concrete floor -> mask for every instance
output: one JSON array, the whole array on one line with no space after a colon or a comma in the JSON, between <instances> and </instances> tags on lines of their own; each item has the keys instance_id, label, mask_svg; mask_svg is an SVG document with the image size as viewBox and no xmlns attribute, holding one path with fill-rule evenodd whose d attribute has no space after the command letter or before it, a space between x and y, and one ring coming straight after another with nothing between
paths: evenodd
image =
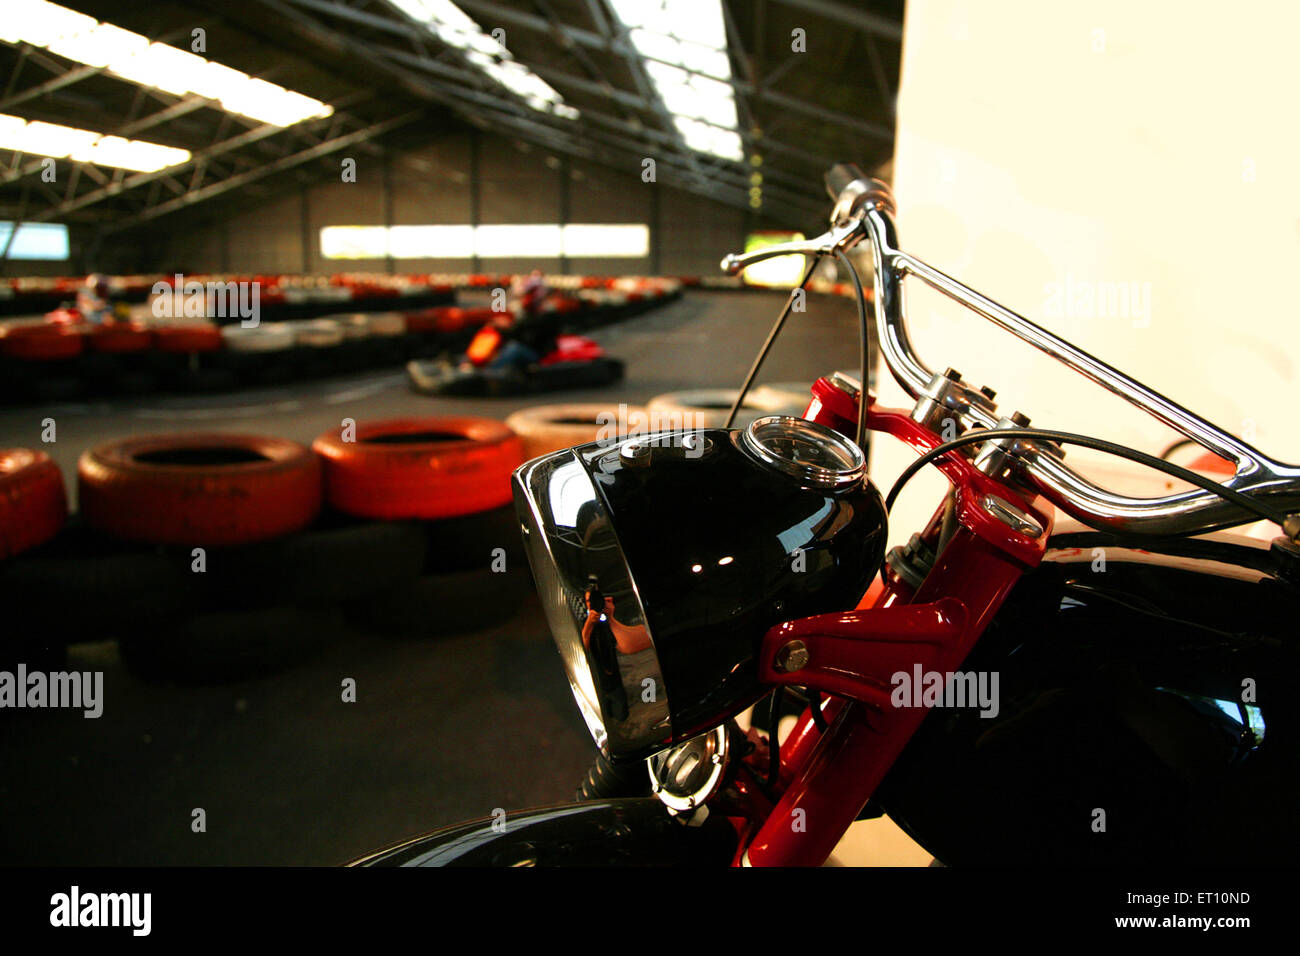
<instances>
[{"instance_id":1,"label":"concrete floor","mask_svg":"<svg viewBox=\"0 0 1300 956\"><path fill-rule=\"evenodd\" d=\"M87 721L78 712L6 711L0 721L0 864L335 864L408 835L495 810L568 800L594 754L535 598L530 597L512 621L491 631L434 640L381 638L361 632L332 614L321 614L314 651L287 670L238 683L195 688L146 681L124 669L113 641L80 644L69 651L69 668L105 671L105 716ZM616 388L512 400L432 399L409 392L402 371L374 372L300 386L216 396L152 398L0 411L0 446L44 447L61 466L74 499L76 459L87 446L132 434L204 430L274 434L306 442L349 417L359 420L418 415L475 414L500 418L523 405L590 400L640 402L666 390L738 384L781 305L777 294L692 292L667 307L594 334L611 353L628 361L627 379ZM856 313L846 299L813 296L806 314L794 315L761 380L809 382L821 373L857 365ZM882 822L854 827L864 838L836 853L840 861L927 864L929 857ZM340 701L340 681L347 676L357 680L357 703ZM57 443L41 446L42 418L57 421ZM206 833L192 832L194 809L206 811Z\"/></svg>"}]
</instances>

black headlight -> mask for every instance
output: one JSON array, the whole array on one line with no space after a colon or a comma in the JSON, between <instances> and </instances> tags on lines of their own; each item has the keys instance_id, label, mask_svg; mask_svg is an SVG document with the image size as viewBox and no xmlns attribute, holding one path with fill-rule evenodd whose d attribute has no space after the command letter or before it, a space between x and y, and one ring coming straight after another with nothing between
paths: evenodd
<instances>
[{"instance_id":1,"label":"black headlight","mask_svg":"<svg viewBox=\"0 0 1300 956\"><path fill-rule=\"evenodd\" d=\"M598 745L615 757L643 757L715 727L762 696L754 659L765 630L787 619L854 607L879 567L884 551L887 524L880 494L867 479L860 449L837 432L798 418L759 419L743 432L718 430L630 438L616 445L591 443L528 462L514 473L515 499L536 584L577 700Z\"/></svg>"}]
</instances>

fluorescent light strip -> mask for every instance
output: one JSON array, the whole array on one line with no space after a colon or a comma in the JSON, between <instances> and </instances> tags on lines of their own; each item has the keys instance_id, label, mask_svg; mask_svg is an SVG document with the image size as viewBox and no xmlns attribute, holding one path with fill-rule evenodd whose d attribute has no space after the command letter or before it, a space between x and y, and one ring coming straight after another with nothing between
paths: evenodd
<instances>
[{"instance_id":1,"label":"fluorescent light strip","mask_svg":"<svg viewBox=\"0 0 1300 956\"><path fill-rule=\"evenodd\" d=\"M146 37L43 0L5 0L4 16L0 20L0 39L15 44L25 42L83 64L96 67L123 79L180 96L195 94L216 101L223 110L276 126L290 126L308 119L330 116L334 110L328 104L174 47L149 41Z\"/></svg>"},{"instance_id":2,"label":"fluorescent light strip","mask_svg":"<svg viewBox=\"0 0 1300 956\"><path fill-rule=\"evenodd\" d=\"M559 93L539 77L516 60L507 48L495 38L482 32L477 23L450 0L389 0L393 5L427 28L446 44L462 51L471 62L494 80L521 97L533 109L570 119L577 119L579 111L565 104Z\"/></svg>"},{"instance_id":3,"label":"fluorescent light strip","mask_svg":"<svg viewBox=\"0 0 1300 956\"><path fill-rule=\"evenodd\" d=\"M504 224L497 225L339 226L323 227L320 232L322 256L327 259L420 258L503 258L560 257L638 258L649 255L649 227L643 224Z\"/></svg>"},{"instance_id":4,"label":"fluorescent light strip","mask_svg":"<svg viewBox=\"0 0 1300 956\"><path fill-rule=\"evenodd\" d=\"M19 117L0 113L0 148L29 154L87 162L102 166L146 172L152 172L186 162L191 158L191 153L187 150L39 121L29 122Z\"/></svg>"},{"instance_id":5,"label":"fluorescent light strip","mask_svg":"<svg viewBox=\"0 0 1300 956\"><path fill-rule=\"evenodd\" d=\"M738 123L722 8L719 0L608 0L611 7L628 30L633 45L646 59L643 64L688 148L735 161L744 159L743 143L736 130Z\"/></svg>"}]
</instances>

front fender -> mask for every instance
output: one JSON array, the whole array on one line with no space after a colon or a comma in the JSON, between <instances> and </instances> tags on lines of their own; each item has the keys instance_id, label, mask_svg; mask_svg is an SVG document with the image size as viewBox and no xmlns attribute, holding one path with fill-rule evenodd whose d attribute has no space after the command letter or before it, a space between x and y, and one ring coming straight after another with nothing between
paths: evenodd
<instances>
[{"instance_id":1,"label":"front fender","mask_svg":"<svg viewBox=\"0 0 1300 956\"><path fill-rule=\"evenodd\" d=\"M473 866L496 867L533 866L729 866L736 852L737 836L734 826L721 814L713 814L696 825L686 825L668 813L666 808L656 797L589 801L537 808L455 824L381 850L351 863L355 866Z\"/></svg>"}]
</instances>

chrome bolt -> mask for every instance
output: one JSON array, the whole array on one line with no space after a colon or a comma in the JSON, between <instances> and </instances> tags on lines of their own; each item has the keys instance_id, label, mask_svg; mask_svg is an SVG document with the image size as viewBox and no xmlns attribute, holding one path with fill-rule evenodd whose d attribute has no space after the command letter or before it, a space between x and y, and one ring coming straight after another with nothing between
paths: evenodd
<instances>
[{"instance_id":1,"label":"chrome bolt","mask_svg":"<svg viewBox=\"0 0 1300 956\"><path fill-rule=\"evenodd\" d=\"M805 644L799 640L793 640L782 646L777 652L774 663L776 670L785 673L795 672L806 666L809 660L809 653Z\"/></svg>"},{"instance_id":2,"label":"chrome bolt","mask_svg":"<svg viewBox=\"0 0 1300 956\"><path fill-rule=\"evenodd\" d=\"M980 502L983 509L989 514L1017 532L1032 538L1038 538L1043 532L1043 527L1030 515L1004 499L993 495L984 495Z\"/></svg>"}]
</instances>

